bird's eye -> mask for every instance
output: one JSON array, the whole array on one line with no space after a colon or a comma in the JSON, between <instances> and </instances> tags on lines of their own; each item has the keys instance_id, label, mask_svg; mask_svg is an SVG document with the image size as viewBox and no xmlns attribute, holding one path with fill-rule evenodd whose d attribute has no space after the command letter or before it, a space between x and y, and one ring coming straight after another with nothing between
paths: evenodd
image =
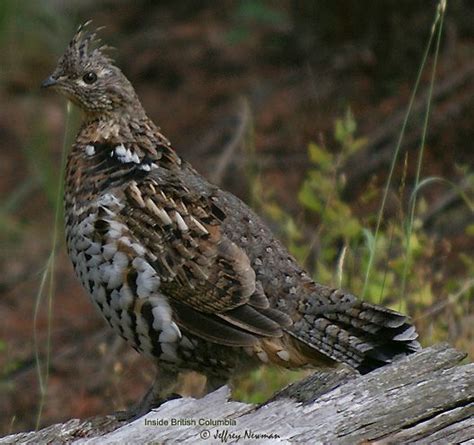
<instances>
[{"instance_id":1,"label":"bird's eye","mask_svg":"<svg viewBox=\"0 0 474 445\"><path fill-rule=\"evenodd\" d=\"M93 72L87 72L83 77L83 81L87 84L91 84L95 82L97 79L97 75Z\"/></svg>"}]
</instances>

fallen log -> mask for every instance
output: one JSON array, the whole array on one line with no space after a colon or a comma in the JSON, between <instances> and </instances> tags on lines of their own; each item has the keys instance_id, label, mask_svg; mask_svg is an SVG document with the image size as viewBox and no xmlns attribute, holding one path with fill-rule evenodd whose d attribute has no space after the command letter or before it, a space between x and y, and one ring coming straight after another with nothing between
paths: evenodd
<instances>
[{"instance_id":1,"label":"fallen log","mask_svg":"<svg viewBox=\"0 0 474 445\"><path fill-rule=\"evenodd\" d=\"M443 343L423 350L407 358L363 376L344 368L331 372L318 371L302 381L293 384L281 391L264 404L258 406L229 400L230 392L229 387L223 387L201 399L185 398L170 401L139 419L129 423L118 422L113 416L99 417L85 420L73 419L65 423L53 425L39 431L15 434L0 439L0 444L55 444L72 443L77 444L190 443L238 443L242 444L285 443L337 444L372 443L383 444L404 443L431 444L464 443L474 441L474 363L458 364L466 356Z\"/></svg>"}]
</instances>

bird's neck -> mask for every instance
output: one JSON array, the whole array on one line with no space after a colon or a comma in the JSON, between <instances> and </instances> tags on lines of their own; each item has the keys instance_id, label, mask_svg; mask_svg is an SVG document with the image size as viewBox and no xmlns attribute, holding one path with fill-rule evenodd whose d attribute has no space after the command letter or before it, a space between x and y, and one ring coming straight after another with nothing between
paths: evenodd
<instances>
[{"instance_id":1,"label":"bird's neck","mask_svg":"<svg viewBox=\"0 0 474 445\"><path fill-rule=\"evenodd\" d=\"M83 113L81 132L87 132L97 140L124 137L128 137L133 128L145 128L147 132L152 133L158 129L148 117L141 106L128 110L101 111L100 113L88 111Z\"/></svg>"},{"instance_id":2,"label":"bird's neck","mask_svg":"<svg viewBox=\"0 0 474 445\"><path fill-rule=\"evenodd\" d=\"M125 113L111 113L98 115L94 116L90 115L86 116L77 138L78 145L101 145L111 149L122 144L128 149L135 153L141 158L145 156L150 159L159 160L162 156L164 152L179 164L179 158L171 147L169 140L162 134L160 130L146 114L137 112L137 114Z\"/></svg>"}]
</instances>

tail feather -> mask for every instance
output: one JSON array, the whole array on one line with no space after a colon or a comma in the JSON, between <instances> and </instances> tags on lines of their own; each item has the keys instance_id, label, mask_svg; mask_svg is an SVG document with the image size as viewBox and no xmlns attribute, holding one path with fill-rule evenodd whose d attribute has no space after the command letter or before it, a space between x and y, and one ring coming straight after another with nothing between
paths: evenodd
<instances>
[{"instance_id":1,"label":"tail feather","mask_svg":"<svg viewBox=\"0 0 474 445\"><path fill-rule=\"evenodd\" d=\"M344 304L339 305L335 303L324 306L324 311L319 304L317 310L302 314L302 318L291 328L287 332L294 338L320 353L338 362L343 362L356 369L363 374L421 349L420 345L416 340L418 335L414 327L406 316L389 309L358 300L350 294L343 294ZM338 295L342 295L342 291L338 291Z\"/></svg>"}]
</instances>

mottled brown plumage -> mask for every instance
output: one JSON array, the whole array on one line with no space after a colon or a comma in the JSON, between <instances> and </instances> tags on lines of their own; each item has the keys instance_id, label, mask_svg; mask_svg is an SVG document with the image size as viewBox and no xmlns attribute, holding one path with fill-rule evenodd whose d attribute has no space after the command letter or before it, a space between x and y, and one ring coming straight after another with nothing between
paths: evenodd
<instances>
[{"instance_id":1,"label":"mottled brown plumage","mask_svg":"<svg viewBox=\"0 0 474 445\"><path fill-rule=\"evenodd\" d=\"M257 215L239 199L209 183L177 155L166 138L146 115L129 81L96 44L95 35L80 27L53 73L43 84L64 94L84 111L84 121L68 159L65 194L67 245L78 277L109 324L135 349L150 356L158 365L159 377L137 412L141 411L172 393L178 372L195 369L208 377L210 390L241 371L269 362L289 368L322 366L344 363L364 373L419 349L416 332L404 315L359 300L348 292L316 284L273 235Z\"/></svg>"}]
</instances>

